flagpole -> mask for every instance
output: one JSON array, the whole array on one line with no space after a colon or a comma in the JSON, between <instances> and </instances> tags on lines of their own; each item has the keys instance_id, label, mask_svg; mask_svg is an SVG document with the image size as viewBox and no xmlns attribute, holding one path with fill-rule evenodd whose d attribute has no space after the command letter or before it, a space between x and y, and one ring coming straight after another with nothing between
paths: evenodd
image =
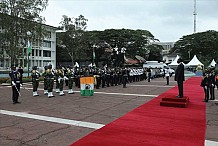
<instances>
[{"instance_id":1,"label":"flagpole","mask_svg":"<svg viewBox=\"0 0 218 146\"><path fill-rule=\"evenodd\" d=\"M29 31L27 32L28 38L28 44L27 49L28 55L27 53L28 57L27 59L28 59L27 63L28 61L28 70L27 68L28 72L28 78L29 76L29 75L30 62L29 58L31 50L31 46L29 38L31 34L31 32Z\"/></svg>"},{"instance_id":2,"label":"flagpole","mask_svg":"<svg viewBox=\"0 0 218 146\"><path fill-rule=\"evenodd\" d=\"M92 65L96 64L95 63L95 49L94 51L95 46L94 44L93 49L93 61Z\"/></svg>"}]
</instances>

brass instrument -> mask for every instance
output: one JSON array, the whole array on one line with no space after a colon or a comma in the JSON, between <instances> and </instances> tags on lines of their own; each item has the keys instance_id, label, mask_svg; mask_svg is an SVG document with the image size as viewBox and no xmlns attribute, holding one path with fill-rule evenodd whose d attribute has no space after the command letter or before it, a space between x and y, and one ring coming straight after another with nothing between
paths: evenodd
<instances>
[{"instance_id":1,"label":"brass instrument","mask_svg":"<svg viewBox=\"0 0 218 146\"><path fill-rule=\"evenodd\" d=\"M46 74L51 74L51 69L47 69L46 72Z\"/></svg>"},{"instance_id":2,"label":"brass instrument","mask_svg":"<svg viewBox=\"0 0 218 146\"><path fill-rule=\"evenodd\" d=\"M32 70L32 73L35 74L36 72L36 70Z\"/></svg>"}]
</instances>

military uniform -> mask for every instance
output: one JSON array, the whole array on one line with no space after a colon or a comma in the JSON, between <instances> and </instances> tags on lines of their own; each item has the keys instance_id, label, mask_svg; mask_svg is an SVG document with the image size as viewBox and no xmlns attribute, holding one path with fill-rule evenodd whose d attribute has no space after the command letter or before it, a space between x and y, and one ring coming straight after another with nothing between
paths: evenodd
<instances>
[{"instance_id":1,"label":"military uniform","mask_svg":"<svg viewBox=\"0 0 218 146\"><path fill-rule=\"evenodd\" d=\"M69 66L67 69L66 76L68 79L68 89L69 89L68 93L70 94L74 94L74 92L72 88L73 86L74 77L74 73L71 67Z\"/></svg>"},{"instance_id":2,"label":"military uniform","mask_svg":"<svg viewBox=\"0 0 218 146\"><path fill-rule=\"evenodd\" d=\"M49 98L54 97L53 93L54 79L54 70L53 72L52 67L53 66L49 65L47 71L46 69L45 77L47 82L48 88L48 96Z\"/></svg>"},{"instance_id":3,"label":"military uniform","mask_svg":"<svg viewBox=\"0 0 218 146\"><path fill-rule=\"evenodd\" d=\"M213 68L210 70L209 79L209 88L210 96L210 100L215 100L215 95L214 91L216 82L215 71Z\"/></svg>"},{"instance_id":4,"label":"military uniform","mask_svg":"<svg viewBox=\"0 0 218 146\"><path fill-rule=\"evenodd\" d=\"M101 72L101 81L102 85L101 83L103 89L104 87L105 89L106 77L106 73L103 69Z\"/></svg>"},{"instance_id":5,"label":"military uniform","mask_svg":"<svg viewBox=\"0 0 218 146\"><path fill-rule=\"evenodd\" d=\"M208 102L209 98L209 81L208 72L206 69L203 74L203 79L202 77L201 85L204 89L205 97L203 101L204 102Z\"/></svg>"},{"instance_id":6,"label":"military uniform","mask_svg":"<svg viewBox=\"0 0 218 146\"><path fill-rule=\"evenodd\" d=\"M37 69L37 66L34 66L32 71L31 74L32 79L33 91L33 96L39 96L37 92L37 91L39 84L39 80L40 74Z\"/></svg>"},{"instance_id":7,"label":"military uniform","mask_svg":"<svg viewBox=\"0 0 218 146\"><path fill-rule=\"evenodd\" d=\"M58 81L58 75L57 71L58 73L58 69L57 67L55 71L55 75L56 87L56 93L60 93L59 85L60 87L60 85Z\"/></svg>"},{"instance_id":8,"label":"military uniform","mask_svg":"<svg viewBox=\"0 0 218 146\"><path fill-rule=\"evenodd\" d=\"M127 79L128 77L126 68L125 70L124 68L122 72L123 80L123 88L126 88Z\"/></svg>"},{"instance_id":9,"label":"military uniform","mask_svg":"<svg viewBox=\"0 0 218 146\"><path fill-rule=\"evenodd\" d=\"M12 98L13 104L21 103L18 101L18 100L20 93L20 86L22 86L21 82L20 81L20 73L17 71L15 65L14 67L13 65L12 70L9 74L9 75L11 79L12 91Z\"/></svg>"},{"instance_id":10,"label":"military uniform","mask_svg":"<svg viewBox=\"0 0 218 146\"><path fill-rule=\"evenodd\" d=\"M42 71L42 75L44 78L44 93L45 95L48 94L48 82L46 78L46 72L48 68L49 67L45 66L43 72Z\"/></svg>"},{"instance_id":11,"label":"military uniform","mask_svg":"<svg viewBox=\"0 0 218 146\"><path fill-rule=\"evenodd\" d=\"M57 67L59 68L56 70L57 81L55 82L59 84L59 91L60 91L59 95L62 96L64 95L63 89L64 81L64 71L61 67Z\"/></svg>"}]
</instances>

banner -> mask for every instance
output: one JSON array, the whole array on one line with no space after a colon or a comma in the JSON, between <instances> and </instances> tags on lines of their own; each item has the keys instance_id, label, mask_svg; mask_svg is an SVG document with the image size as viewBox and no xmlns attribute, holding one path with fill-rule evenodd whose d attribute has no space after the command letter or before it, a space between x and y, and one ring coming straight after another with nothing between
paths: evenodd
<instances>
[{"instance_id":1,"label":"banner","mask_svg":"<svg viewBox=\"0 0 218 146\"><path fill-rule=\"evenodd\" d=\"M80 80L80 84L81 88L80 92L81 96L92 96L94 93L94 77L81 77Z\"/></svg>"}]
</instances>

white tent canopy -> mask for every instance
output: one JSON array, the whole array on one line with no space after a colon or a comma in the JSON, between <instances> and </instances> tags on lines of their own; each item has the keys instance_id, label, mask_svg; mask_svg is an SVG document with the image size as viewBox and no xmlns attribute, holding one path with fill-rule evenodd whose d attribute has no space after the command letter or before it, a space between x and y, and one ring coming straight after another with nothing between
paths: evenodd
<instances>
[{"instance_id":1,"label":"white tent canopy","mask_svg":"<svg viewBox=\"0 0 218 146\"><path fill-rule=\"evenodd\" d=\"M187 64L185 65L190 66L198 66L199 64L203 66L204 66L198 59L196 55L195 54L191 61Z\"/></svg>"},{"instance_id":2,"label":"white tent canopy","mask_svg":"<svg viewBox=\"0 0 218 146\"><path fill-rule=\"evenodd\" d=\"M180 57L177 55L175 59L168 65L171 66L177 66L179 64L177 62Z\"/></svg>"},{"instance_id":3,"label":"white tent canopy","mask_svg":"<svg viewBox=\"0 0 218 146\"><path fill-rule=\"evenodd\" d=\"M211 66L215 67L216 65L216 63L214 59L213 59L209 66Z\"/></svg>"}]
</instances>

